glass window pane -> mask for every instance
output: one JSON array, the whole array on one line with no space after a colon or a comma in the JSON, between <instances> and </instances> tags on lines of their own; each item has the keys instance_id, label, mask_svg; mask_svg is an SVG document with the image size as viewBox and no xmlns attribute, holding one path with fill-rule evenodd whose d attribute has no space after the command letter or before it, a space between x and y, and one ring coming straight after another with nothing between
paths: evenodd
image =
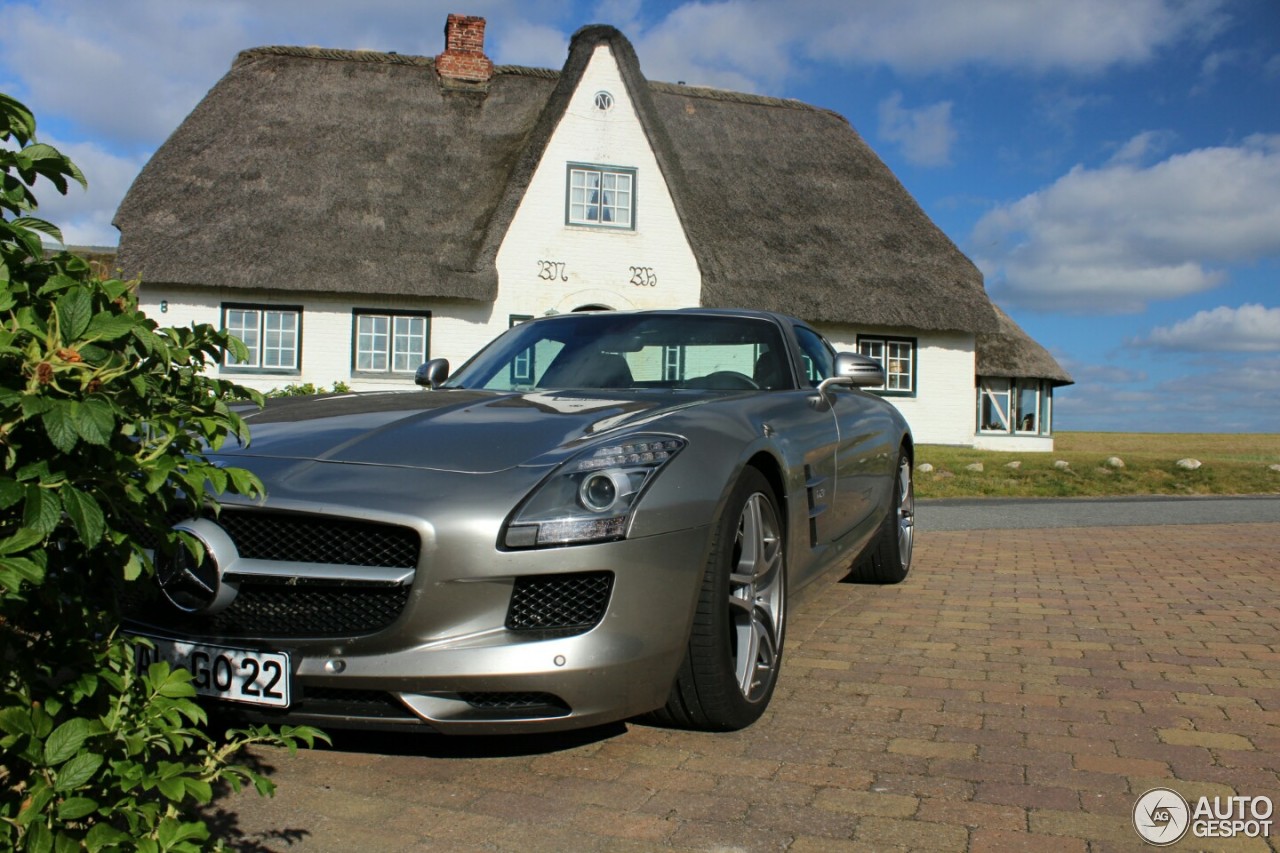
<instances>
[{"instance_id":1,"label":"glass window pane","mask_svg":"<svg viewBox=\"0 0 1280 853\"><path fill-rule=\"evenodd\" d=\"M262 367L267 368L296 368L297 316L296 312L265 311L263 315L263 328Z\"/></svg>"},{"instance_id":2,"label":"glass window pane","mask_svg":"<svg viewBox=\"0 0 1280 853\"><path fill-rule=\"evenodd\" d=\"M356 369L364 371L385 371L387 367L387 355L389 331L389 317L384 315L359 315L357 319L357 346Z\"/></svg>"},{"instance_id":3,"label":"glass window pane","mask_svg":"<svg viewBox=\"0 0 1280 853\"><path fill-rule=\"evenodd\" d=\"M986 379L981 389L980 423L982 431L1010 432L1009 406L1010 398L1009 383L1008 379Z\"/></svg>"},{"instance_id":4,"label":"glass window pane","mask_svg":"<svg viewBox=\"0 0 1280 853\"><path fill-rule=\"evenodd\" d=\"M247 361L238 361L229 352L226 357L226 364L233 366L244 366L255 367L259 366L259 312L251 309L226 309L226 328L228 333L237 337L245 344L249 351Z\"/></svg>"},{"instance_id":5,"label":"glass window pane","mask_svg":"<svg viewBox=\"0 0 1280 853\"><path fill-rule=\"evenodd\" d=\"M900 341L891 341L886 344L887 356L885 363L887 389L908 392L912 391L912 362L913 356L911 343Z\"/></svg>"},{"instance_id":6,"label":"glass window pane","mask_svg":"<svg viewBox=\"0 0 1280 853\"><path fill-rule=\"evenodd\" d=\"M1038 431L1037 421L1039 412L1038 383L1019 383L1017 401L1017 412L1016 431L1021 432L1029 432L1033 433Z\"/></svg>"},{"instance_id":7,"label":"glass window pane","mask_svg":"<svg viewBox=\"0 0 1280 853\"><path fill-rule=\"evenodd\" d=\"M426 359L426 318L422 317L394 317L395 335L393 345L393 370L397 372L414 372Z\"/></svg>"}]
</instances>

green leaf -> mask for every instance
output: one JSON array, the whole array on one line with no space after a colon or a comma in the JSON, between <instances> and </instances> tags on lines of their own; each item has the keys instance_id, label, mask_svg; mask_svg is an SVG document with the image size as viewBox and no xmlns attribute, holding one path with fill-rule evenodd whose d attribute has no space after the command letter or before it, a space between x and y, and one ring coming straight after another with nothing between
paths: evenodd
<instances>
[{"instance_id":1,"label":"green leaf","mask_svg":"<svg viewBox=\"0 0 1280 853\"><path fill-rule=\"evenodd\" d=\"M25 231L43 233L59 243L64 243L61 231L54 225L44 220L33 217L20 217L10 220L10 224ZM39 256L33 252L33 256Z\"/></svg>"},{"instance_id":2,"label":"green leaf","mask_svg":"<svg viewBox=\"0 0 1280 853\"><path fill-rule=\"evenodd\" d=\"M169 779L162 779L157 782L157 787L164 796L175 802L180 802L184 797L186 793L186 787L181 778L171 778Z\"/></svg>"},{"instance_id":3,"label":"green leaf","mask_svg":"<svg viewBox=\"0 0 1280 853\"><path fill-rule=\"evenodd\" d=\"M70 452L78 440L78 436L71 413L73 400L55 400L50 408L42 414L41 418L49 438L56 448L65 453Z\"/></svg>"},{"instance_id":4,"label":"green leaf","mask_svg":"<svg viewBox=\"0 0 1280 853\"><path fill-rule=\"evenodd\" d=\"M95 812L98 808L98 802L88 797L71 797L59 804L57 811L57 815L59 819L68 821L77 820Z\"/></svg>"},{"instance_id":5,"label":"green leaf","mask_svg":"<svg viewBox=\"0 0 1280 853\"><path fill-rule=\"evenodd\" d=\"M22 499L25 493L24 487L10 477L0 477L0 510L7 509Z\"/></svg>"},{"instance_id":6,"label":"green leaf","mask_svg":"<svg viewBox=\"0 0 1280 853\"><path fill-rule=\"evenodd\" d=\"M185 781L187 792L193 799L202 804L210 802L213 796L212 787L209 783L203 780L194 778L186 778Z\"/></svg>"},{"instance_id":7,"label":"green leaf","mask_svg":"<svg viewBox=\"0 0 1280 853\"><path fill-rule=\"evenodd\" d=\"M101 540L105 530L105 521L103 512L96 500L90 495L66 483L60 491L64 508L83 545L93 547Z\"/></svg>"},{"instance_id":8,"label":"green leaf","mask_svg":"<svg viewBox=\"0 0 1280 853\"><path fill-rule=\"evenodd\" d=\"M108 444L115 431L115 416L114 409L108 401L98 396L92 396L79 403L73 402L70 412L74 428L79 436L87 443L102 446Z\"/></svg>"},{"instance_id":9,"label":"green leaf","mask_svg":"<svg viewBox=\"0 0 1280 853\"><path fill-rule=\"evenodd\" d=\"M134 328L135 322L132 316L107 313L99 313L93 317L83 335L84 339L88 341L114 341L128 334Z\"/></svg>"},{"instance_id":10,"label":"green leaf","mask_svg":"<svg viewBox=\"0 0 1280 853\"><path fill-rule=\"evenodd\" d=\"M14 706L8 706L0 710L0 730L15 735L34 735L35 729L30 714L25 708Z\"/></svg>"},{"instance_id":11,"label":"green leaf","mask_svg":"<svg viewBox=\"0 0 1280 853\"><path fill-rule=\"evenodd\" d=\"M92 300L87 289L79 288L64 293L57 301L56 308L60 323L63 344L70 344L78 340L88 327L93 315Z\"/></svg>"},{"instance_id":12,"label":"green leaf","mask_svg":"<svg viewBox=\"0 0 1280 853\"><path fill-rule=\"evenodd\" d=\"M208 827L201 823L182 822L172 819L166 819L158 828L157 837L162 849L173 849L190 840L203 840L208 839L209 835ZM183 850L191 846L185 845Z\"/></svg>"},{"instance_id":13,"label":"green leaf","mask_svg":"<svg viewBox=\"0 0 1280 853\"><path fill-rule=\"evenodd\" d=\"M55 790L60 791L68 791L73 790L87 783L97 772L103 763L104 759L102 755L91 753L82 753L68 760L58 771L55 778Z\"/></svg>"},{"instance_id":14,"label":"green leaf","mask_svg":"<svg viewBox=\"0 0 1280 853\"><path fill-rule=\"evenodd\" d=\"M31 529L42 539L52 533L61 519L62 508L60 502L54 494L35 485L29 485L27 491L23 521L24 527Z\"/></svg>"},{"instance_id":15,"label":"green leaf","mask_svg":"<svg viewBox=\"0 0 1280 853\"><path fill-rule=\"evenodd\" d=\"M111 845L121 845L130 840L130 836L123 832L105 823L96 823L85 836L85 845L91 851L99 851Z\"/></svg>"},{"instance_id":16,"label":"green leaf","mask_svg":"<svg viewBox=\"0 0 1280 853\"><path fill-rule=\"evenodd\" d=\"M67 760L79 752L86 740L94 731L94 727L90 720L83 718L73 718L60 725L53 731L44 743L45 761L49 766L55 766Z\"/></svg>"},{"instance_id":17,"label":"green leaf","mask_svg":"<svg viewBox=\"0 0 1280 853\"><path fill-rule=\"evenodd\" d=\"M43 582L45 575L45 567L33 560L25 558L0 557L0 587L4 587L10 590L16 590L25 582L37 586Z\"/></svg>"},{"instance_id":18,"label":"green leaf","mask_svg":"<svg viewBox=\"0 0 1280 853\"><path fill-rule=\"evenodd\" d=\"M152 680L154 692L161 696L173 699L190 697L196 695L195 689L191 684L191 675L189 671L183 668L177 668L163 674L161 678L156 677L157 673L148 671Z\"/></svg>"},{"instance_id":19,"label":"green leaf","mask_svg":"<svg viewBox=\"0 0 1280 853\"><path fill-rule=\"evenodd\" d=\"M52 849L53 841L52 832L42 823L33 823L28 829L25 841L25 850L29 853L49 853Z\"/></svg>"},{"instance_id":20,"label":"green leaf","mask_svg":"<svg viewBox=\"0 0 1280 853\"><path fill-rule=\"evenodd\" d=\"M28 550L43 541L46 534L32 527L22 527L15 534L0 541L0 556L18 553Z\"/></svg>"}]
</instances>

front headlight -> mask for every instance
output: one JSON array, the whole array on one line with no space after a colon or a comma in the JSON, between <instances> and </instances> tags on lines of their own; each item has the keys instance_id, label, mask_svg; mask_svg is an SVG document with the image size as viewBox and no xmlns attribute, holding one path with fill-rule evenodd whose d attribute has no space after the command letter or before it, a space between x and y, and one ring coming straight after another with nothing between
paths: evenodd
<instances>
[{"instance_id":1,"label":"front headlight","mask_svg":"<svg viewBox=\"0 0 1280 853\"><path fill-rule=\"evenodd\" d=\"M624 538L629 520L642 493L664 465L686 445L684 439L667 436L635 436L625 442L591 448L565 462L537 487L516 511L505 528L502 541L506 548L529 548L616 540Z\"/></svg>"}]
</instances>

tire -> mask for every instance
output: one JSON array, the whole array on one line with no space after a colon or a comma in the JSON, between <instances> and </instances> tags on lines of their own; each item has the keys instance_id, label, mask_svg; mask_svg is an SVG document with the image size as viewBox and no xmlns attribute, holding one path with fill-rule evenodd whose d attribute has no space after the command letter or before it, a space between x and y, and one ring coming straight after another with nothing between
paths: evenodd
<instances>
[{"instance_id":1,"label":"tire","mask_svg":"<svg viewBox=\"0 0 1280 853\"><path fill-rule=\"evenodd\" d=\"M857 583L898 584L907 577L911 564L914 541L914 490L910 458L903 449L899 455L891 505L870 548L855 563L847 579Z\"/></svg>"},{"instance_id":2,"label":"tire","mask_svg":"<svg viewBox=\"0 0 1280 853\"><path fill-rule=\"evenodd\" d=\"M711 731L738 730L755 722L766 709L775 688L781 665L786 616L785 534L773 489L758 470L748 467L735 486L717 527L704 575L686 656L678 672L666 705L654 715L661 724Z\"/></svg>"}]
</instances>

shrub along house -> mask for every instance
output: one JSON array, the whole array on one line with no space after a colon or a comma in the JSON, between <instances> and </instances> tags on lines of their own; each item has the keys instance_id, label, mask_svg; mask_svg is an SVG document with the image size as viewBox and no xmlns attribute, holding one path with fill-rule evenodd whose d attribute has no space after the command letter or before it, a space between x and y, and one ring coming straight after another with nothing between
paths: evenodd
<instances>
[{"instance_id":1,"label":"shrub along house","mask_svg":"<svg viewBox=\"0 0 1280 853\"><path fill-rule=\"evenodd\" d=\"M209 321L238 333L250 346L248 362L221 364L220 371L256 388L341 380L357 389L412 387L413 372L427 357L446 356L456 365L507 326L531 316L579 310L707 306L778 310L812 321L839 346L882 359L889 377L885 388L923 442L972 445L985 431L974 430L980 342L1006 333L977 269L937 227L844 118L801 102L645 80L628 39L611 26L589 26L576 33L561 71L493 65L483 53L484 19L450 15L443 53L433 58L361 51L273 47L246 50L143 169L117 213L122 271L142 278L143 309L167 325ZM1028 377L1014 347L997 374L1016 383ZM1034 438L1050 444L1048 417L1037 417ZM1046 408L1053 384L1040 384Z\"/></svg>"}]
</instances>

